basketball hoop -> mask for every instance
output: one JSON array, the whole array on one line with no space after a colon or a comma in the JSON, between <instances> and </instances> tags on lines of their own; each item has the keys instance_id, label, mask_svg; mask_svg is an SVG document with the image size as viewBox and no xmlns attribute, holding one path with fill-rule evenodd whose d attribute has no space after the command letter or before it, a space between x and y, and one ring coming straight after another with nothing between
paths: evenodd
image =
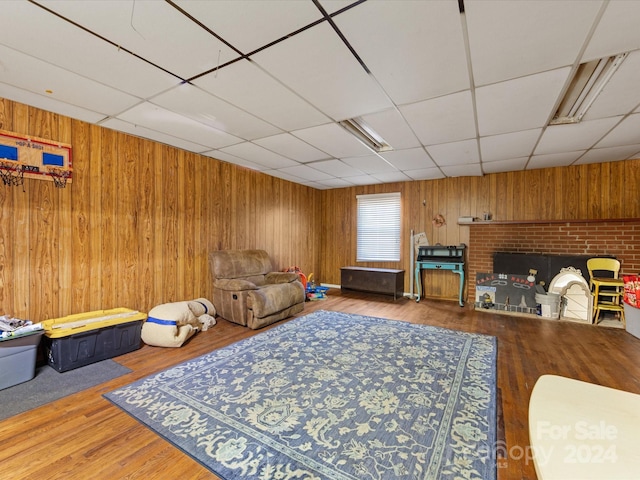
<instances>
[{"instance_id":1,"label":"basketball hoop","mask_svg":"<svg viewBox=\"0 0 640 480\"><path fill-rule=\"evenodd\" d=\"M55 188L65 188L67 183L67 179L71 176L71 171L55 167L48 167L49 174L52 178L54 182Z\"/></svg>"},{"instance_id":2,"label":"basketball hoop","mask_svg":"<svg viewBox=\"0 0 640 480\"><path fill-rule=\"evenodd\" d=\"M16 162L8 161L0 161L0 177L5 185L14 186L23 185L24 181L24 170L21 163Z\"/></svg>"}]
</instances>

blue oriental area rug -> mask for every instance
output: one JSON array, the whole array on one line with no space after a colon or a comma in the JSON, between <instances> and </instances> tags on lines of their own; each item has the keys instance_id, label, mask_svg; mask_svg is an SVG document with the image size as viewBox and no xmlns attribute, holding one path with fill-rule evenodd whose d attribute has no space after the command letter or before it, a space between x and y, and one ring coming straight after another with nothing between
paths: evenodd
<instances>
[{"instance_id":1,"label":"blue oriental area rug","mask_svg":"<svg viewBox=\"0 0 640 480\"><path fill-rule=\"evenodd\" d=\"M224 479L496 479L496 338L404 322L319 310L104 395L108 399Z\"/></svg>"}]
</instances>

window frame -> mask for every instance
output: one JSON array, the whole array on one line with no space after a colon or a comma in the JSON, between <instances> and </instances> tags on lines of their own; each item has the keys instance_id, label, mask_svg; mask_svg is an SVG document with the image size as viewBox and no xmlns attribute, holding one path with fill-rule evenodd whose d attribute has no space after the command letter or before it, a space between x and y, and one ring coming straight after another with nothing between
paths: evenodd
<instances>
[{"instance_id":1,"label":"window frame","mask_svg":"<svg viewBox=\"0 0 640 480\"><path fill-rule=\"evenodd\" d=\"M402 200L400 191L390 193L356 195L356 262L399 262L401 258L401 230ZM383 209L382 216L379 209Z\"/></svg>"}]
</instances>

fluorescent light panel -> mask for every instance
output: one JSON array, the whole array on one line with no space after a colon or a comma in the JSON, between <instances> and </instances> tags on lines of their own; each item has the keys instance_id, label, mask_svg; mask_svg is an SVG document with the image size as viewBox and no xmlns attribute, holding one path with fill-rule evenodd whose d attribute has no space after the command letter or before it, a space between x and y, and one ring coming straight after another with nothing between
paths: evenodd
<instances>
[{"instance_id":1,"label":"fluorescent light panel","mask_svg":"<svg viewBox=\"0 0 640 480\"><path fill-rule=\"evenodd\" d=\"M349 119L339 122L340 125L357 138L368 147L379 153L393 150L393 148L371 127L359 117Z\"/></svg>"},{"instance_id":2,"label":"fluorescent light panel","mask_svg":"<svg viewBox=\"0 0 640 480\"><path fill-rule=\"evenodd\" d=\"M579 123L581 120L628 54L624 53L613 56L604 58L581 64L578 68L570 86L550 124L553 125Z\"/></svg>"}]
</instances>

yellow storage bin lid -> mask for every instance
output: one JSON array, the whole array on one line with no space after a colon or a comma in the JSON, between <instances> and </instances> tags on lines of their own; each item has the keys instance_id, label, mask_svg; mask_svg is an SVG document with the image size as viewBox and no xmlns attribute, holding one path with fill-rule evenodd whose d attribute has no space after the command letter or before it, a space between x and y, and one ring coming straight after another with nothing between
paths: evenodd
<instances>
[{"instance_id":1,"label":"yellow storage bin lid","mask_svg":"<svg viewBox=\"0 0 640 480\"><path fill-rule=\"evenodd\" d=\"M50 338L58 338L115 325L147 319L147 315L138 311L125 308L114 308L116 309L101 310L70 315L41 322L46 336Z\"/></svg>"}]
</instances>

